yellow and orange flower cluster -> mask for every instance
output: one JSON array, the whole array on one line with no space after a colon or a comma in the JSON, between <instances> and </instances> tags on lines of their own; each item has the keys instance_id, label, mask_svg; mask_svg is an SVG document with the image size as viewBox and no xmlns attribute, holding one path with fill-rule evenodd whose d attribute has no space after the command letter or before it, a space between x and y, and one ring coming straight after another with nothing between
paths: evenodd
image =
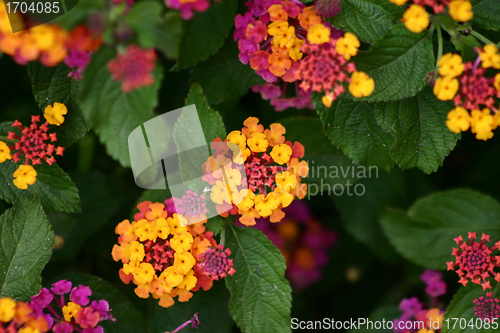
<instances>
[{"instance_id":1,"label":"yellow and orange flower cluster","mask_svg":"<svg viewBox=\"0 0 500 333\"><path fill-rule=\"evenodd\" d=\"M500 124L500 115L495 105L500 97L500 71L493 77L485 76L486 70L491 69L496 70L500 69L500 55L495 45L490 44L481 49L477 49L478 57L474 63L470 62L463 63L461 55L448 53L442 56L438 63L440 77L436 80L433 90L437 98L444 101L453 100L456 108L449 112L446 124L451 131L457 133L471 129L472 133L476 134L476 140L487 140L493 137L493 132Z\"/></svg>"},{"instance_id":2,"label":"yellow and orange flower cluster","mask_svg":"<svg viewBox=\"0 0 500 333\"><path fill-rule=\"evenodd\" d=\"M83 40L81 34L81 27L75 28L76 34L67 32L57 25L49 24L40 25L13 34L9 21L9 18L3 2L0 2L0 52L9 55L19 64L24 65L31 61L39 60L44 66L51 67L56 66L64 60L68 53L68 50L74 47L75 43L79 43L78 48L89 52L98 48L102 43L100 38L94 38L89 35ZM12 13L10 16L15 25L20 29L26 28L22 18L19 14Z\"/></svg>"},{"instance_id":3,"label":"yellow and orange flower cluster","mask_svg":"<svg viewBox=\"0 0 500 333\"><path fill-rule=\"evenodd\" d=\"M135 292L140 298L147 298L151 295L158 300L161 307L168 307L174 304L174 297L178 296L179 302L186 302L193 296L192 292L201 289L208 290L212 287L213 279L204 272L203 265L198 265L202 260L203 256L209 249L217 247L216 241L212 237L214 233L205 231L204 221L188 225L188 220L182 215L168 213L164 204L145 201L138 205L139 213L135 214L134 221L125 220L117 225L115 232L119 234L118 245L113 246L112 255L114 260L123 262L123 266L119 273L123 282L127 284L132 282L136 285Z\"/></svg>"},{"instance_id":4,"label":"yellow and orange flower cluster","mask_svg":"<svg viewBox=\"0 0 500 333\"><path fill-rule=\"evenodd\" d=\"M49 331L49 325L44 316L40 316L36 317L31 314L35 313L28 303L22 302L17 302L9 297L0 298L0 331L3 332L32 333L43 333Z\"/></svg>"},{"instance_id":5,"label":"yellow and orange flower cluster","mask_svg":"<svg viewBox=\"0 0 500 333\"><path fill-rule=\"evenodd\" d=\"M404 13L401 20L407 29L415 33L419 33L426 29L430 23L430 16L425 7L426 6L432 8L434 14L438 14L444 12L446 7L448 9L448 13L454 21L465 22L472 20L473 16L472 5L470 0L413 0L412 3ZM410 0L388 0L391 2L399 6L405 5Z\"/></svg>"},{"instance_id":6,"label":"yellow and orange flower cluster","mask_svg":"<svg viewBox=\"0 0 500 333\"><path fill-rule=\"evenodd\" d=\"M304 146L296 141L293 145L290 141L285 141L286 128L278 123L271 124L270 129L264 130L264 126L259 123L259 118L249 117L244 123L245 127L240 131L231 131L223 143L219 138L219 145L215 144L216 153L203 164L204 175L202 179L209 183L212 187L210 198L216 205L217 212L223 216L240 214L240 222L248 226L255 225L255 219L260 217L269 218L271 222L279 222L285 215L281 208L289 206L295 198L303 199L307 191L307 185L301 183L303 177L307 176L309 169L307 162L299 160L304 156Z\"/></svg>"}]
</instances>

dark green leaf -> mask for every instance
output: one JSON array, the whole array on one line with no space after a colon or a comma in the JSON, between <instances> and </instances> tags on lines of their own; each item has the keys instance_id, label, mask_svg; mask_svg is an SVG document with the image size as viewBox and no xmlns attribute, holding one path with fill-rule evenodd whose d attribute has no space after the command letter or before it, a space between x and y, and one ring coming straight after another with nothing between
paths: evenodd
<instances>
[{"instance_id":1,"label":"dark green leaf","mask_svg":"<svg viewBox=\"0 0 500 333\"><path fill-rule=\"evenodd\" d=\"M55 163L51 166L43 162L39 165L33 166L37 172L37 180L35 184L29 186L27 190L18 189L13 183L13 173L18 169L18 165L11 160L0 164L0 198L10 203L15 203L18 201L23 201L29 196L36 195L47 213L56 211L71 212L80 212L80 202L77 188L68 175Z\"/></svg>"},{"instance_id":2,"label":"dark green leaf","mask_svg":"<svg viewBox=\"0 0 500 333\"><path fill-rule=\"evenodd\" d=\"M215 216L215 217L208 219L207 223L205 224L206 230L206 231L210 231L214 232L214 236L220 233L224 227L227 220L231 223L235 221L232 217L224 218L220 216Z\"/></svg>"},{"instance_id":3,"label":"dark green leaf","mask_svg":"<svg viewBox=\"0 0 500 333\"><path fill-rule=\"evenodd\" d=\"M228 36L233 23L237 8L237 1L226 1L214 1L208 10L202 13L196 13L193 19L186 21L184 29L185 33L183 37L178 61L175 66L175 70L183 69L194 66L199 62L205 60L210 56L216 53L223 45L225 40Z\"/></svg>"},{"instance_id":4,"label":"dark green leaf","mask_svg":"<svg viewBox=\"0 0 500 333\"><path fill-rule=\"evenodd\" d=\"M291 332L291 319L290 315L291 299L291 289L289 283L284 277L286 267L284 259L280 252L261 231L251 228L241 228L229 223L225 226L222 242L231 250L236 272L233 277L226 277L226 284L231 293L231 298L229 310L240 329L245 333L278 332Z\"/></svg>"},{"instance_id":5,"label":"dark green leaf","mask_svg":"<svg viewBox=\"0 0 500 333\"><path fill-rule=\"evenodd\" d=\"M451 250L457 244L452 240L460 235L466 236L468 232L486 233L494 239L500 239L500 204L490 197L471 190L453 190L449 191L436 193L417 201L407 214L393 210L387 210L382 216L381 220L384 231L398 252L407 259L427 268L441 270L446 268L446 261L452 261Z\"/></svg>"},{"instance_id":6,"label":"dark green leaf","mask_svg":"<svg viewBox=\"0 0 500 333\"><path fill-rule=\"evenodd\" d=\"M129 93L124 93L120 88L120 83L113 80L107 68L107 64L115 55L114 51L103 46L93 57L85 71L82 79L79 99L83 115L105 145L109 155L120 162L124 166L131 166L128 145L128 137L133 130L148 120L152 118L154 109L158 102L158 92L163 74L161 67L158 62L154 73L155 81L153 85L135 90Z\"/></svg>"},{"instance_id":7,"label":"dark green leaf","mask_svg":"<svg viewBox=\"0 0 500 333\"><path fill-rule=\"evenodd\" d=\"M115 322L109 321L105 321L99 324L103 327L106 333L146 333L145 320L141 312L122 294L110 282L94 276L78 273L69 273L59 276L54 282L63 279L70 281L75 285L81 285L88 286L92 289L92 294L89 298L92 300L99 300L104 299L108 301L112 310L112 315L118 320Z\"/></svg>"},{"instance_id":8,"label":"dark green leaf","mask_svg":"<svg viewBox=\"0 0 500 333\"><path fill-rule=\"evenodd\" d=\"M377 166L389 171L393 164L389 154L389 148L393 145L394 139L391 135L383 130L381 126L377 123L374 112L374 105L361 101L356 101L340 98L333 102L330 108L325 107L321 101L321 96L318 94L313 94L313 104L318 113L323 124L323 131L333 144L337 145L343 152L357 163L364 165Z\"/></svg>"},{"instance_id":9,"label":"dark green leaf","mask_svg":"<svg viewBox=\"0 0 500 333\"><path fill-rule=\"evenodd\" d=\"M338 149L331 143L322 131L322 124L320 120L316 118L309 118L301 117L285 119L279 122L285 127L287 131L285 135L287 141L295 142L299 142L305 146L305 153L304 158L308 163L310 170L308 175L302 182L308 184L308 195L315 195L330 189L337 184L344 184L348 181L353 181L355 177L351 177L351 173L342 173L342 170L349 170L353 167L352 160L346 156L340 153Z\"/></svg>"},{"instance_id":10,"label":"dark green leaf","mask_svg":"<svg viewBox=\"0 0 500 333\"><path fill-rule=\"evenodd\" d=\"M55 250L51 259L53 261L62 261L72 259L77 255L85 241L92 235L106 224L108 220L116 211L118 207L118 202L116 194L108 182L108 177L100 173L91 173L93 174L76 175L74 180L79 190L81 200L82 210L80 214L55 213L47 215L55 233L64 239L64 244L61 249Z\"/></svg>"},{"instance_id":11,"label":"dark green leaf","mask_svg":"<svg viewBox=\"0 0 500 333\"><path fill-rule=\"evenodd\" d=\"M0 218L0 237L2 245L0 249L0 272L1 296L7 296L27 301L32 295L37 294L41 287L41 272L48 261L52 252L53 239L54 235L40 203L34 196L28 196L21 202L16 203L14 207L6 211Z\"/></svg>"},{"instance_id":12,"label":"dark green leaf","mask_svg":"<svg viewBox=\"0 0 500 333\"><path fill-rule=\"evenodd\" d=\"M181 152L191 151L192 147L197 147L196 133L193 136L188 134L198 127L197 119L193 119L188 113L182 112L175 125L174 132L174 138L179 154L179 168L183 181L194 190L199 191L208 184L200 179L203 174L202 165L207 160L209 151L210 143L217 137L225 139L226 133L222 118L218 112L210 108L201 88L198 84L193 84L186 100L185 106L195 105L207 145L206 150L202 147L197 149L195 153L188 153L181 154ZM194 139L196 143L192 143Z\"/></svg>"},{"instance_id":13,"label":"dark green leaf","mask_svg":"<svg viewBox=\"0 0 500 333\"><path fill-rule=\"evenodd\" d=\"M500 30L500 19L499 21L500 13L500 8L499 4L497 0L472 0L474 16L473 21L473 25L486 29L498 31Z\"/></svg>"},{"instance_id":14,"label":"dark green leaf","mask_svg":"<svg viewBox=\"0 0 500 333\"><path fill-rule=\"evenodd\" d=\"M442 164L444 159L455 146L461 135L449 131L445 124L448 112L454 107L453 102L444 102L437 99L430 88L424 88L416 97L394 102L375 104L375 115L379 124L396 138L390 153L393 160L403 169L416 167L427 173L435 172Z\"/></svg>"},{"instance_id":15,"label":"dark green leaf","mask_svg":"<svg viewBox=\"0 0 500 333\"><path fill-rule=\"evenodd\" d=\"M62 63L56 67L47 67L43 66L38 62L32 62L28 64L28 72L31 79L32 87L34 96L41 110L42 114L47 106L56 102L65 104L68 109L68 113L65 117L65 121L60 127L52 126L58 138L57 144L64 147L69 147L75 142L81 139L89 130L89 126L83 117L77 102L77 97L80 85L80 82L68 77L68 73L72 70L66 64Z\"/></svg>"},{"instance_id":16,"label":"dark green leaf","mask_svg":"<svg viewBox=\"0 0 500 333\"><path fill-rule=\"evenodd\" d=\"M250 87L264 83L263 79L259 76L247 65L243 65L239 60L238 55L239 53L237 45L230 37L222 48L218 53L199 65L193 69L192 78L202 86L204 92L207 97L209 104L213 105L228 100L237 98L245 94Z\"/></svg>"},{"instance_id":17,"label":"dark green leaf","mask_svg":"<svg viewBox=\"0 0 500 333\"><path fill-rule=\"evenodd\" d=\"M474 299L484 296L486 292L483 290L481 286L470 283L465 287L461 287L454 297L452 301L448 307L444 317L449 320L448 324L445 320L441 333L489 333L498 332L499 323L497 318L496 324L491 324L489 329L484 328L485 324L483 321L482 326L479 319L474 314ZM493 290L493 297L500 297L500 284L498 284ZM468 325L472 319L473 325L469 326ZM458 321L453 319L458 317ZM464 319L467 324L466 326L464 323Z\"/></svg>"},{"instance_id":18,"label":"dark green leaf","mask_svg":"<svg viewBox=\"0 0 500 333\"><path fill-rule=\"evenodd\" d=\"M366 170L366 178L360 178L358 182L351 189L351 196L347 192L342 195L332 197L342 217L343 222L346 229L354 238L364 243L379 256L387 261L393 261L397 256L393 248L389 243L387 237L385 236L379 223L379 213L388 205L398 204L404 195L404 182L402 172L396 169L392 170L391 173L381 172L379 173L377 169L370 169ZM355 189L357 193L363 193L363 195L352 195ZM360 167L352 166L357 172Z\"/></svg>"},{"instance_id":19,"label":"dark green leaf","mask_svg":"<svg viewBox=\"0 0 500 333\"><path fill-rule=\"evenodd\" d=\"M195 295L186 303L177 302L174 306L167 308L160 307L157 300L152 300L152 310L149 314L148 323L151 332L157 333L159 332L172 331L186 321L188 321L195 313L199 313L200 324L196 330L189 325L181 331L184 333L195 333L199 332L208 333L230 333L234 323L228 313L229 293L222 282L215 281L213 287L208 291L199 290L193 293Z\"/></svg>"},{"instance_id":20,"label":"dark green leaf","mask_svg":"<svg viewBox=\"0 0 500 333\"><path fill-rule=\"evenodd\" d=\"M334 26L346 31L352 32L361 40L370 44L375 42L381 38L391 27L395 25L405 10L404 6L397 6L386 0L343 0L341 3L341 10L339 14L333 17L331 21Z\"/></svg>"},{"instance_id":21,"label":"dark green leaf","mask_svg":"<svg viewBox=\"0 0 500 333\"><path fill-rule=\"evenodd\" d=\"M357 70L365 72L375 80L375 89L373 93L364 99L367 101L391 101L398 100L413 96L425 86L425 79L430 71L434 68L434 60L431 31L427 30L419 34L413 33L406 29L404 25L397 25L392 28L366 52L360 52L354 59Z\"/></svg>"},{"instance_id":22,"label":"dark green leaf","mask_svg":"<svg viewBox=\"0 0 500 333\"><path fill-rule=\"evenodd\" d=\"M154 47L158 49L168 58L176 59L178 55L181 37L182 33L181 28L182 20L177 12L171 11L166 15L164 20L160 20L160 15L162 11L162 7L158 2L147 1L135 4L125 17L125 21L136 31L140 43L142 47L149 48Z\"/></svg>"},{"instance_id":23,"label":"dark green leaf","mask_svg":"<svg viewBox=\"0 0 500 333\"><path fill-rule=\"evenodd\" d=\"M457 34L459 35L452 36L451 41L457 50L460 51L464 62L470 61L474 61L478 55L474 49L477 47L482 47L478 40L474 37L470 35L466 36L461 34Z\"/></svg>"}]
</instances>

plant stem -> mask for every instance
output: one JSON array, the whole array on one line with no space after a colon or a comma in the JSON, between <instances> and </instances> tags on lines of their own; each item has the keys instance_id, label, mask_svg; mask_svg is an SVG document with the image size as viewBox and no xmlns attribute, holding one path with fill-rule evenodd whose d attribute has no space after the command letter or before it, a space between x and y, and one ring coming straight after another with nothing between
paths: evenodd
<instances>
[{"instance_id":1,"label":"plant stem","mask_svg":"<svg viewBox=\"0 0 500 333\"><path fill-rule=\"evenodd\" d=\"M436 61L436 68L438 63L443 54L443 41L442 30L440 26L438 24L437 28L438 42L438 53Z\"/></svg>"},{"instance_id":2,"label":"plant stem","mask_svg":"<svg viewBox=\"0 0 500 333\"><path fill-rule=\"evenodd\" d=\"M469 33L473 36L477 38L486 44L494 44L494 43L479 33L473 30Z\"/></svg>"}]
</instances>

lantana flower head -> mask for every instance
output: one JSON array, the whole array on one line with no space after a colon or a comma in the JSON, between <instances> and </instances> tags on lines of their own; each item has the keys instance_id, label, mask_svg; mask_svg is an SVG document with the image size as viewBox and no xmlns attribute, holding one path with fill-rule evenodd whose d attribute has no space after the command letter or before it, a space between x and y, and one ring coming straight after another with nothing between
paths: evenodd
<instances>
[{"instance_id":1,"label":"lantana flower head","mask_svg":"<svg viewBox=\"0 0 500 333\"><path fill-rule=\"evenodd\" d=\"M102 38L93 34L85 25L80 25L75 28L69 33L67 42L66 43L66 48L68 49L68 53L64 60L67 66L75 70L68 74L68 76L81 81L82 74L90 60L92 53L100 47L102 43Z\"/></svg>"},{"instance_id":2,"label":"lantana flower head","mask_svg":"<svg viewBox=\"0 0 500 333\"><path fill-rule=\"evenodd\" d=\"M490 235L482 234L480 242L474 241L477 237L476 232L469 232L468 237L469 244L463 240L462 235L454 239L459 248L453 248L452 255L456 257L456 261L447 262L447 270L455 270L460 278L459 282L465 286L470 281L483 287L483 290L491 289L491 284L488 278L493 277L498 282L500 282L500 273L494 271L495 268L500 266L499 256L492 255L493 252L500 247L500 241L490 247L485 244L490 241Z\"/></svg>"},{"instance_id":3,"label":"lantana flower head","mask_svg":"<svg viewBox=\"0 0 500 333\"><path fill-rule=\"evenodd\" d=\"M215 141L216 152L203 165L204 175L202 179L212 185L210 197L216 205L217 212L223 216L240 214L240 222L248 226L256 224L255 219L260 217L269 218L271 222L279 222L285 215L281 209L290 205L295 198L303 199L307 191L307 185L301 183L303 177L307 176L309 169L306 161L299 161L304 155L304 146L298 142L292 143L285 140L286 129L279 123L272 124L269 129L264 130L264 126L260 124L258 118L250 117L244 122L245 127L240 131L232 131L227 136L223 144L220 139ZM238 157L233 156L236 152L241 153Z\"/></svg>"},{"instance_id":4,"label":"lantana flower head","mask_svg":"<svg viewBox=\"0 0 500 333\"><path fill-rule=\"evenodd\" d=\"M104 333L103 327L98 325L103 321L108 320L116 321L111 314L111 310L109 304L106 300L95 300L91 301L89 297L93 294L90 287L81 285L73 287L72 282L65 280L60 280L52 285L50 289L46 288L42 288L38 294L32 297L29 306L29 310L26 314L32 316L38 320L45 320L48 330L55 333L66 333L75 331L85 333Z\"/></svg>"},{"instance_id":5,"label":"lantana flower head","mask_svg":"<svg viewBox=\"0 0 500 333\"><path fill-rule=\"evenodd\" d=\"M448 53L442 56L438 63L440 77L435 81L433 92L439 100L453 100L456 107L448 113L447 126L452 132L459 133L470 128L478 140L487 140L493 137L493 130L497 128L500 122L500 116L498 110L495 106L500 96L500 73L497 72L495 76L485 75L488 69L495 70L500 69L500 55L495 45L488 44L481 49L477 48L478 58L473 62L463 63L460 55Z\"/></svg>"},{"instance_id":6,"label":"lantana flower head","mask_svg":"<svg viewBox=\"0 0 500 333\"><path fill-rule=\"evenodd\" d=\"M500 318L500 299L493 297L493 293L489 292L485 296L481 296L473 300L474 306L474 315L479 318L483 320L489 319L491 322L491 320Z\"/></svg>"},{"instance_id":7,"label":"lantana flower head","mask_svg":"<svg viewBox=\"0 0 500 333\"><path fill-rule=\"evenodd\" d=\"M130 44L123 54L119 54L112 60L108 64L108 69L112 76L113 80L121 82L121 90L127 93L133 90L138 89L144 86L149 86L153 84L155 80L152 74L155 68L156 54L154 49L144 49L134 44Z\"/></svg>"},{"instance_id":8,"label":"lantana flower head","mask_svg":"<svg viewBox=\"0 0 500 333\"><path fill-rule=\"evenodd\" d=\"M13 174L14 179L13 184L20 189L27 189L29 185L33 185L36 181L37 173L33 166L38 164L42 164L42 159L50 165L56 161L54 155L58 155L62 156L64 151L64 147L57 147L52 143L57 141L56 133L48 133L49 125L60 126L64 121L68 110L64 104L55 102L53 105L48 105L43 113L46 120L42 125L39 125L40 120L40 116L31 116L32 122L30 126L25 127L17 120L11 125L16 129L8 133L7 140L14 143L9 146L4 142L0 140L0 164L11 159L16 163L20 161L24 164L19 167Z\"/></svg>"},{"instance_id":9,"label":"lantana flower head","mask_svg":"<svg viewBox=\"0 0 500 333\"><path fill-rule=\"evenodd\" d=\"M203 265L197 265L203 262L203 255L213 248L218 248L212 232L205 232L204 221L188 225L188 221L183 215L168 212L169 208L163 204L144 201L138 205L139 212L134 217L135 221L126 220L118 224L115 230L119 235L118 244L113 247L112 254L114 260L123 262L123 266L119 273L123 282L127 284L131 282L136 285L135 292L140 298L147 298L151 295L159 301L160 306L168 307L174 304L174 297L178 296L179 302L186 302L194 295L191 293L200 289L209 290L212 286L213 280L205 271Z\"/></svg>"}]
</instances>

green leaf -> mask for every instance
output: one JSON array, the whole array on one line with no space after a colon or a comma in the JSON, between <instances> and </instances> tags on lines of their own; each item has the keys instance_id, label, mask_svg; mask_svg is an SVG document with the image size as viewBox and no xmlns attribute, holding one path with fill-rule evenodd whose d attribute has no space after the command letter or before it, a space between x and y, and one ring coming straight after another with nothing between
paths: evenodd
<instances>
[{"instance_id":1,"label":"green leaf","mask_svg":"<svg viewBox=\"0 0 500 333\"><path fill-rule=\"evenodd\" d=\"M134 129L153 117L153 109L158 105L158 92L163 74L161 66L157 63L154 74L155 84L135 90L129 93L124 93L120 88L120 83L113 80L107 68L107 63L116 55L114 51L106 47L102 47L92 58L84 73L81 84L79 99L83 115L99 137L101 142L105 144L107 153L126 167L131 166L128 145L128 136Z\"/></svg>"},{"instance_id":2,"label":"green leaf","mask_svg":"<svg viewBox=\"0 0 500 333\"><path fill-rule=\"evenodd\" d=\"M280 252L261 231L251 228L241 228L229 223L225 227L221 242L232 251L232 257L234 261L235 275L226 277L226 284L231 293L231 300L229 306L229 311L240 329L245 333L278 332L291 332L291 319L290 315L291 301L291 289L289 283L284 277L286 267L284 259Z\"/></svg>"},{"instance_id":3,"label":"green leaf","mask_svg":"<svg viewBox=\"0 0 500 333\"><path fill-rule=\"evenodd\" d=\"M215 217L208 219L207 223L206 224L205 223L206 231L210 231L214 232L214 236L220 233L224 227L227 220L229 224L230 223L234 223L234 219L231 217L224 218L220 216L215 216Z\"/></svg>"},{"instance_id":4,"label":"green leaf","mask_svg":"<svg viewBox=\"0 0 500 333\"><path fill-rule=\"evenodd\" d=\"M362 41L372 44L381 38L391 27L395 25L405 10L404 6L397 6L385 0L343 0L341 3L341 12L330 20L334 26L344 31L348 31L353 33Z\"/></svg>"},{"instance_id":5,"label":"green leaf","mask_svg":"<svg viewBox=\"0 0 500 333\"><path fill-rule=\"evenodd\" d=\"M88 286L92 289L92 294L89 298L92 300L99 300L104 299L108 301L113 315L117 320L116 322L106 321L100 323L106 333L146 333L145 320L141 312L121 293L110 282L94 276L78 273L68 273L60 276L51 283L64 279L72 282L73 286L80 285ZM46 287L50 287L49 283Z\"/></svg>"},{"instance_id":6,"label":"green leaf","mask_svg":"<svg viewBox=\"0 0 500 333\"><path fill-rule=\"evenodd\" d=\"M500 13L500 8L499 4L497 0L472 0L474 16L473 21L473 25L485 29L499 31L500 29L500 19L499 21Z\"/></svg>"},{"instance_id":7,"label":"green leaf","mask_svg":"<svg viewBox=\"0 0 500 333\"><path fill-rule=\"evenodd\" d=\"M226 133L222 118L218 112L210 108L201 88L198 84L193 84L190 89L185 105L188 106L194 104L196 108L203 132L207 143L206 154L203 154L198 150L196 154L181 154L181 152L185 152L197 146L190 141L193 136L188 135L193 129L197 127L196 120L191 118L188 113L182 113L176 123L174 129L174 138L179 154L179 168L183 181L194 190L199 191L208 184L200 179L203 174L202 165L207 161L210 144L217 136L224 140Z\"/></svg>"},{"instance_id":8,"label":"green leaf","mask_svg":"<svg viewBox=\"0 0 500 333\"><path fill-rule=\"evenodd\" d=\"M308 163L310 170L307 177L303 179L303 183L308 184L308 195L315 195L327 189L329 190L337 184L344 184L349 181L353 181L355 177L351 177L351 173L342 173L342 170L348 170L353 167L352 160L339 152L337 148L331 143L322 131L323 126L320 120L316 118L296 117L298 118L291 118L280 121L287 131L285 135L287 141L295 142L299 142L305 146L305 153L304 158Z\"/></svg>"},{"instance_id":9,"label":"green leaf","mask_svg":"<svg viewBox=\"0 0 500 333\"><path fill-rule=\"evenodd\" d=\"M360 178L357 184L351 188L351 196L347 192L339 196L331 196L336 206L341 215L344 226L349 233L356 239L364 243L375 253L380 257L389 262L394 261L397 255L383 232L379 222L379 215L387 205L399 204L404 194L404 184L403 173L397 169L392 170L391 173L381 172L377 170L368 169L366 172L366 178ZM355 190L364 195L352 195L355 186L360 188ZM351 165L357 171L361 168Z\"/></svg>"},{"instance_id":10,"label":"green leaf","mask_svg":"<svg viewBox=\"0 0 500 333\"><path fill-rule=\"evenodd\" d=\"M65 122L60 126L51 126L54 128L58 138L57 145L67 147L79 140L88 132L89 126L83 117L80 109L77 103L77 97L80 85L80 82L68 77L68 73L72 71L66 64L62 63L55 67L46 67L37 62L30 62L27 67L31 81L34 97L43 114L46 107L56 102L65 104L68 109L68 113L65 117ZM44 120L42 115L41 119Z\"/></svg>"},{"instance_id":11,"label":"green leaf","mask_svg":"<svg viewBox=\"0 0 500 333\"><path fill-rule=\"evenodd\" d=\"M390 150L391 157L403 170L416 167L427 173L435 172L442 164L444 159L453 149L461 135L449 131L445 124L448 112L454 108L453 102L444 102L437 99L430 88L425 88L415 97L395 102L375 104L375 115L379 124L396 138Z\"/></svg>"},{"instance_id":12,"label":"green leaf","mask_svg":"<svg viewBox=\"0 0 500 333\"><path fill-rule=\"evenodd\" d=\"M158 49L168 58L174 59L178 57L182 31L181 29L182 21L177 11L169 11L165 16L164 20L160 20L160 15L163 8L158 2L146 1L135 4L125 17L125 21L136 31L141 47L148 48L154 47Z\"/></svg>"},{"instance_id":13,"label":"green leaf","mask_svg":"<svg viewBox=\"0 0 500 333\"><path fill-rule=\"evenodd\" d=\"M32 295L37 294L41 287L41 272L48 261L52 252L53 239L54 235L40 203L35 197L31 196L20 202L16 203L14 207L6 211L0 218L0 237L2 245L0 249L0 295L27 301Z\"/></svg>"},{"instance_id":14,"label":"green leaf","mask_svg":"<svg viewBox=\"0 0 500 333\"><path fill-rule=\"evenodd\" d=\"M375 91L363 100L372 102L377 101L391 101L398 100L413 96L425 86L425 79L428 74L434 67L434 59L432 43L432 34L429 29L424 32L419 34L413 33L406 29L404 25L397 25L392 28L366 52L360 52L354 59L357 70L365 72L375 80Z\"/></svg>"},{"instance_id":15,"label":"green leaf","mask_svg":"<svg viewBox=\"0 0 500 333\"><path fill-rule=\"evenodd\" d=\"M464 62L473 61L477 58L477 54L474 49L477 47L482 47L478 40L474 37L470 35L464 36L466 35L458 34L451 37L451 41L457 50L460 51Z\"/></svg>"},{"instance_id":16,"label":"green leaf","mask_svg":"<svg viewBox=\"0 0 500 333\"><path fill-rule=\"evenodd\" d=\"M192 78L200 84L207 97L209 104L213 105L222 102L240 97L246 93L252 86L264 83L263 79L258 75L248 66L241 63L238 57L239 51L236 43L231 39L227 39L225 45L218 53L196 67L192 70Z\"/></svg>"},{"instance_id":17,"label":"green leaf","mask_svg":"<svg viewBox=\"0 0 500 333\"><path fill-rule=\"evenodd\" d=\"M383 130L376 120L374 110L374 105L359 100L355 101L347 99L341 98L334 101L330 108L325 107L321 101L321 95L315 93L313 96L313 104L323 124L323 131L333 144L337 145L343 152L357 163L364 165L377 166L385 170L389 170L393 166L393 162L390 157L389 150L395 140L391 135Z\"/></svg>"},{"instance_id":18,"label":"green leaf","mask_svg":"<svg viewBox=\"0 0 500 333\"><path fill-rule=\"evenodd\" d=\"M14 204L18 201L24 201L29 196L36 195L47 213L56 211L71 212L80 212L80 201L77 188L68 175L55 163L51 166L43 162L39 165L33 166L37 172L37 181L26 190L18 189L13 183L13 173L18 169L18 165L11 160L0 164L0 198L8 202Z\"/></svg>"},{"instance_id":19,"label":"green leaf","mask_svg":"<svg viewBox=\"0 0 500 333\"><path fill-rule=\"evenodd\" d=\"M193 328L189 324L186 328L182 329L182 333L195 333L199 332L208 333L230 333L234 324L227 310L230 295L222 282L214 281L214 286L208 291L199 290L193 293L195 295L187 302L177 302L174 306L167 308L160 307L157 300L151 300L152 311L149 312L148 321L148 326L151 332L159 332L172 331L186 321L193 317L194 313L199 313L199 319L201 323L197 329Z\"/></svg>"},{"instance_id":20,"label":"green leaf","mask_svg":"<svg viewBox=\"0 0 500 333\"><path fill-rule=\"evenodd\" d=\"M54 251L51 261L61 261L73 259L78 253L86 240L104 226L112 215L117 211L118 205L118 199L113 187L109 184L107 176L101 173L96 172L91 174L78 175L73 178L79 190L81 201L82 209L80 214L54 213L48 215L54 231L56 235L61 236L64 240L64 244L62 248Z\"/></svg>"},{"instance_id":21,"label":"green leaf","mask_svg":"<svg viewBox=\"0 0 500 333\"><path fill-rule=\"evenodd\" d=\"M491 235L492 239L500 239L500 204L490 197L471 190L452 190L433 194L418 201L409 210L407 214L393 210L388 210L381 216L381 223L386 234L391 242L402 256L413 262L426 268L441 270L446 268L446 261L452 261L451 250L457 244L452 240L460 235L465 235L469 232L483 233Z\"/></svg>"},{"instance_id":22,"label":"green leaf","mask_svg":"<svg viewBox=\"0 0 500 333\"><path fill-rule=\"evenodd\" d=\"M178 70L191 67L213 55L223 46L225 40L229 35L237 9L237 1L224 0L213 2L208 10L202 13L196 13L193 19L185 22L184 33L178 61L173 69Z\"/></svg>"},{"instance_id":23,"label":"green leaf","mask_svg":"<svg viewBox=\"0 0 500 333\"><path fill-rule=\"evenodd\" d=\"M461 287L455 295L444 316L445 320L449 318L449 322L444 321L441 333L489 333L498 332L498 318L496 321L497 325L491 324L489 329L484 328L485 323L483 322L481 327L480 320L474 314L474 299L485 295L485 291L483 291L481 286L470 283L465 287ZM494 297L500 297L500 284L497 285L492 292ZM473 326L467 326L472 319ZM458 317L458 322L453 319ZM468 323L464 326L464 320Z\"/></svg>"}]
</instances>

